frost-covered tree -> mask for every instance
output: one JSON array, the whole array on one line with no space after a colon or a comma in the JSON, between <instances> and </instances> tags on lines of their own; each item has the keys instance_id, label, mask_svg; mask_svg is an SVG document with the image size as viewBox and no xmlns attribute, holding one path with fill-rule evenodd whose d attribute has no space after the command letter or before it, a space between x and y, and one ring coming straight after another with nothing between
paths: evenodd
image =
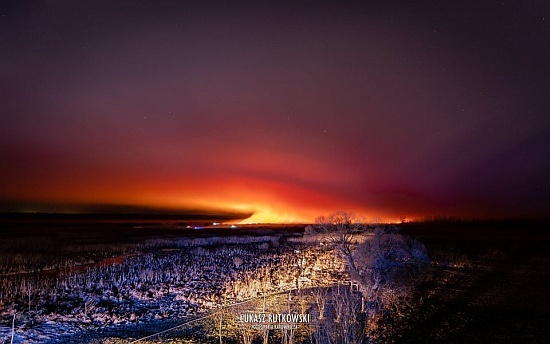
<instances>
[{"instance_id":1,"label":"frost-covered tree","mask_svg":"<svg viewBox=\"0 0 550 344\"><path fill-rule=\"evenodd\" d=\"M406 236L399 234L396 227L388 225L384 226L370 227L351 213L340 211L318 218L315 225L308 228L306 233L320 236L322 240L329 244L346 262L349 279L356 285L362 296L360 310L364 312L366 321L365 327L367 331L372 329L375 324L374 320L381 310L391 308L398 308L410 291L412 287L424 272L429 262L424 246L419 242Z\"/></svg>"}]
</instances>

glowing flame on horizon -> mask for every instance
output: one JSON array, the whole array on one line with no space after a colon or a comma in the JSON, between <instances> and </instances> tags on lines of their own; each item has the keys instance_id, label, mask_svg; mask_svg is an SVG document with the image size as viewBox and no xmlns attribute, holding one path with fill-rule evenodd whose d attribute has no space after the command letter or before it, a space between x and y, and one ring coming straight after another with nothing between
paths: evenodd
<instances>
[{"instance_id":1,"label":"glowing flame on horizon","mask_svg":"<svg viewBox=\"0 0 550 344\"><path fill-rule=\"evenodd\" d=\"M243 224L280 223L308 223L312 222L310 219L293 214L279 212L267 207L265 207L255 211L253 215L239 222L239 224Z\"/></svg>"},{"instance_id":2,"label":"glowing flame on horizon","mask_svg":"<svg viewBox=\"0 0 550 344\"><path fill-rule=\"evenodd\" d=\"M253 213L253 215L243 220L238 222L238 224L290 224L294 223L299 224L315 223L316 218L322 215L327 215L334 211L324 210L304 211L300 214L293 212L284 212L280 210L276 210L270 207L262 207ZM358 218L363 220L362 222L374 224L381 223L399 223L401 222L399 218L389 217L371 219L365 216L361 216L362 212L360 212Z\"/></svg>"}]
</instances>

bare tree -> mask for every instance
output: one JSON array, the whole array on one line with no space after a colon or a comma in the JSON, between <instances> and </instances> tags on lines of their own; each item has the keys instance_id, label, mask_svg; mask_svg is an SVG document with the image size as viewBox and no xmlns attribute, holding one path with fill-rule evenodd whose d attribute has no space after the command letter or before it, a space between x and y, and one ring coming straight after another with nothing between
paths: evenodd
<instances>
[{"instance_id":1,"label":"bare tree","mask_svg":"<svg viewBox=\"0 0 550 344\"><path fill-rule=\"evenodd\" d=\"M361 294L348 285L333 287L322 288L324 292L319 294L316 299L322 299L325 309L325 317L316 316L312 325L311 341L318 344L325 343L359 344L365 342L366 335L364 315L360 310L360 304ZM316 302L317 306L320 305Z\"/></svg>"},{"instance_id":2,"label":"bare tree","mask_svg":"<svg viewBox=\"0 0 550 344\"><path fill-rule=\"evenodd\" d=\"M322 235L321 240L324 240L334 248L346 262L349 270L350 278L358 284L362 285L362 279L356 264L354 254L358 244L358 238L359 234L365 233L369 230L368 226L352 213L341 211L337 211L326 216L321 216L316 219L316 224L313 230ZM309 232L311 233L311 228Z\"/></svg>"},{"instance_id":3,"label":"bare tree","mask_svg":"<svg viewBox=\"0 0 550 344\"><path fill-rule=\"evenodd\" d=\"M375 323L375 318L381 310L388 306L395 307L393 303L408 292L413 284L422 274L429 261L424 246L415 240L399 234L397 228L389 225L370 228L363 222L351 213L339 211L324 217L319 217L315 226L308 228L307 233L317 233L322 239L327 241L346 263L350 280L356 285L362 296L360 309L365 313L366 325L367 330L371 329ZM338 309L336 315L346 313Z\"/></svg>"},{"instance_id":4,"label":"bare tree","mask_svg":"<svg viewBox=\"0 0 550 344\"><path fill-rule=\"evenodd\" d=\"M324 320L326 303L328 294L328 289L324 287L318 287L312 290L312 292L313 300L319 312L318 317L319 320Z\"/></svg>"}]
</instances>

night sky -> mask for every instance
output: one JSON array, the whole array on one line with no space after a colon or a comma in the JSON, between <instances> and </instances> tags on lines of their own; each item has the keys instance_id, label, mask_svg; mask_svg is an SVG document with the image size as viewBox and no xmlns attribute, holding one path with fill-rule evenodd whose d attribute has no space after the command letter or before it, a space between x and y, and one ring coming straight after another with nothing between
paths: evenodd
<instances>
[{"instance_id":1,"label":"night sky","mask_svg":"<svg viewBox=\"0 0 550 344\"><path fill-rule=\"evenodd\" d=\"M0 10L0 211L35 211L68 212L127 207L141 209L255 212L250 221L308 221L335 210L353 211L371 220L413 219L436 215L471 218L505 218L548 217L550 210L550 7L546 1L386 1L362 3L271 3L195 2L168 4L152 1L117 2L113 1L1 1Z\"/></svg>"}]
</instances>

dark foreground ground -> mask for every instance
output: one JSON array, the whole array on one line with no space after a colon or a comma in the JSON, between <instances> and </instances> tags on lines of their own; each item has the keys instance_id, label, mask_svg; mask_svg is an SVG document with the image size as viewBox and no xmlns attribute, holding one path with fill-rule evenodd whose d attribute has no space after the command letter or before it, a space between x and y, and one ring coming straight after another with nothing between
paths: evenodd
<instances>
[{"instance_id":1,"label":"dark foreground ground","mask_svg":"<svg viewBox=\"0 0 550 344\"><path fill-rule=\"evenodd\" d=\"M425 244L432 260L431 277L419 286L414 306L400 315L394 314L384 319L387 335L382 342L397 343L550 343L550 337L550 232L547 223L448 223L401 224L401 233L415 237ZM175 221L171 219L165 222L130 219L99 221L95 219L51 219L35 219L25 220L9 218L3 219L0 234L0 245L4 254L11 250L19 251L24 247L33 252L37 260L26 263L28 270L33 272L48 257L50 267L63 266L66 260L75 261L74 253L70 248L75 246L86 248L83 261L97 261L128 252L134 244L150 238L161 238L185 236L200 237L231 235L267 235L283 232L289 234L301 232L304 226L243 227L235 228L204 227L210 222ZM133 338L175 325L167 320L152 329L127 327L128 335ZM82 333L83 338L71 337L71 341L90 342L91 338L106 338L114 334L100 330L94 334Z\"/></svg>"},{"instance_id":2,"label":"dark foreground ground","mask_svg":"<svg viewBox=\"0 0 550 344\"><path fill-rule=\"evenodd\" d=\"M436 223L432 224L402 224L402 232L417 237L426 245L434 263L431 279L419 287L419 296L423 298L412 314L399 318L389 319L394 335L391 341L398 343L550 343L550 337L550 236L546 225L539 223L463 224Z\"/></svg>"}]
</instances>

